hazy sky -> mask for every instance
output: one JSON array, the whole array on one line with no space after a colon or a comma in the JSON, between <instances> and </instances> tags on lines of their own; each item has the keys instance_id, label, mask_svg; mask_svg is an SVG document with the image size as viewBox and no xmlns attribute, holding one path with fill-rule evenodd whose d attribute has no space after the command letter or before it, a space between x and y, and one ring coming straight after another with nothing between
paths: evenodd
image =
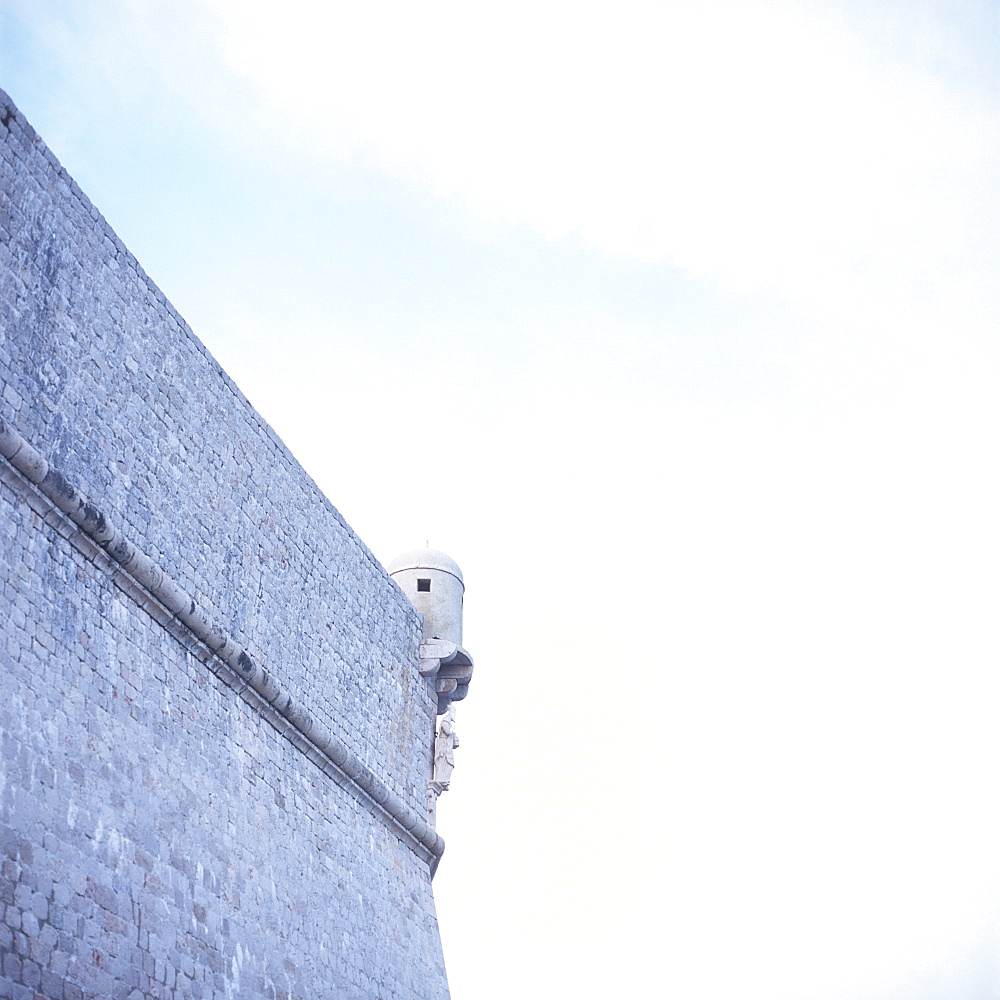
<instances>
[{"instance_id":1,"label":"hazy sky","mask_svg":"<svg viewBox=\"0 0 1000 1000\"><path fill-rule=\"evenodd\" d=\"M381 560L426 541L451 553L467 574L465 639L478 664L469 699L459 707L457 768L438 820L449 847L434 883L454 1000L619 996L701 1000L988 1000L1000 998L1000 780L998 376L1000 5L984 2L727 2L259 3L254 0L0 0L0 82L161 288Z\"/></svg>"}]
</instances>

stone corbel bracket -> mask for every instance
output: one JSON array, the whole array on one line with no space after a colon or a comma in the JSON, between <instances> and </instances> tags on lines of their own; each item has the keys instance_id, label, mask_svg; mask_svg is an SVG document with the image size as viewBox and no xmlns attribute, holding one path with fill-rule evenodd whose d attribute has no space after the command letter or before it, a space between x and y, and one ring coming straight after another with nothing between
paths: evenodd
<instances>
[{"instance_id":1,"label":"stone corbel bracket","mask_svg":"<svg viewBox=\"0 0 1000 1000\"><path fill-rule=\"evenodd\" d=\"M438 700L438 715L445 713L451 702L465 699L473 671L473 659L467 650L455 643L440 639L431 639L420 644L419 672L434 687Z\"/></svg>"}]
</instances>

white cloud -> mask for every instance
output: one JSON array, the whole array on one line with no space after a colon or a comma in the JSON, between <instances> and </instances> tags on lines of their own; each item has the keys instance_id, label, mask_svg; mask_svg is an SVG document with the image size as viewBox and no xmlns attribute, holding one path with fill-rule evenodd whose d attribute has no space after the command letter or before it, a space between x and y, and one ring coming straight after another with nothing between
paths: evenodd
<instances>
[{"instance_id":1,"label":"white cloud","mask_svg":"<svg viewBox=\"0 0 1000 1000\"><path fill-rule=\"evenodd\" d=\"M594 246L610 253L672 262L738 287L772 286L794 300L831 309L860 294L912 294L914 282L932 285L975 264L969 255L984 248L982 215L991 183L996 109L979 105L851 32L835 5L742 2L583 4L555 2L472 5L453 2L314 5L293 0L278 21L269 5L210 0L226 24L226 56L234 68L256 80L272 105L337 156L364 154L386 169L423 178L444 195L458 198L482 216L529 223L553 238L579 231Z\"/></svg>"}]
</instances>

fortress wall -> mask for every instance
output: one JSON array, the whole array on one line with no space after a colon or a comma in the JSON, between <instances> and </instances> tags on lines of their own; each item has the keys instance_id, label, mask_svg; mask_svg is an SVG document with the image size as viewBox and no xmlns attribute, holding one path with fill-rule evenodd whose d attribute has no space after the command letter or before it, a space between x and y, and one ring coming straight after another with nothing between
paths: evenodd
<instances>
[{"instance_id":1,"label":"fortress wall","mask_svg":"<svg viewBox=\"0 0 1000 1000\"><path fill-rule=\"evenodd\" d=\"M25 439L98 507L248 653L267 682L255 688L120 564L111 549L52 504L51 475L39 483L23 456L0 460L0 924L0 998L210 997L444 1000L447 990L430 885L433 833L408 834L397 818L425 814L435 696L416 670L420 619L384 571L201 345L0 91L0 443ZM331 738L327 755L282 700L259 696L275 679Z\"/></svg>"},{"instance_id":2,"label":"fortress wall","mask_svg":"<svg viewBox=\"0 0 1000 1000\"><path fill-rule=\"evenodd\" d=\"M0 996L62 998L337 998L421 1000L448 996L426 864L374 810L328 777L164 628L159 627L101 571L5 481L3 551L15 554L17 580L4 652L0 722L3 762L0 898L5 916L0 926Z\"/></svg>"},{"instance_id":3,"label":"fortress wall","mask_svg":"<svg viewBox=\"0 0 1000 1000\"><path fill-rule=\"evenodd\" d=\"M419 726L429 735L433 708L414 672L420 628L414 611L371 554L210 355L8 100L9 121L3 135L0 272L0 414L104 511L174 579L182 583L270 671L286 678L294 693L315 712L322 713L337 735L401 797L423 810L430 736L413 742L409 730Z\"/></svg>"}]
</instances>

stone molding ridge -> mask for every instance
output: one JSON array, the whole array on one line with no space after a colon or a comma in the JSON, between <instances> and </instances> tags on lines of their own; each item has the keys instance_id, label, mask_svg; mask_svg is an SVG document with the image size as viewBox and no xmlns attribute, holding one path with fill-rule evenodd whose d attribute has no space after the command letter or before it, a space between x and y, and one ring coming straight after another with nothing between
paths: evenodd
<instances>
[{"instance_id":1,"label":"stone molding ridge","mask_svg":"<svg viewBox=\"0 0 1000 1000\"><path fill-rule=\"evenodd\" d=\"M173 617L294 730L296 735L335 767L348 786L353 787L394 822L427 859L433 876L444 849L444 841L418 813L408 806L322 723L296 701L272 674L259 665L220 624L212 620L193 598L150 557L127 538L85 495L0 415L0 452L10 465L159 602Z\"/></svg>"}]
</instances>

